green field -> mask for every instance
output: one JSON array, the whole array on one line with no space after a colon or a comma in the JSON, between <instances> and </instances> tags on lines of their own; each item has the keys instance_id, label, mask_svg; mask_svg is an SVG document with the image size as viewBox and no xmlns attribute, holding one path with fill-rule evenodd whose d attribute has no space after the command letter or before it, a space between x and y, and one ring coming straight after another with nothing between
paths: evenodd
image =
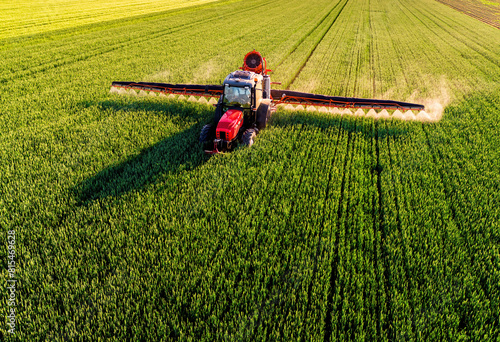
<instances>
[{"instance_id":1,"label":"green field","mask_svg":"<svg viewBox=\"0 0 500 342\"><path fill-rule=\"evenodd\" d=\"M5 284L0 293L2 322L0 336L1 341L171 341L345 341L500 341L500 31L434 0L257 0L84 2L53 0L0 5L0 171L1 283L16 279L15 292ZM274 80L291 89L327 94L411 101L445 108L440 121L433 123L387 120L323 113L277 111L251 147L211 157L205 156L198 141L199 130L212 118L212 106L150 97L125 97L109 93L111 81L137 81L220 84L226 75L241 66L243 56L254 48L265 55ZM15 309L15 334L9 333L8 314ZM15 275L8 266L9 260L15 260Z\"/></svg>"}]
</instances>

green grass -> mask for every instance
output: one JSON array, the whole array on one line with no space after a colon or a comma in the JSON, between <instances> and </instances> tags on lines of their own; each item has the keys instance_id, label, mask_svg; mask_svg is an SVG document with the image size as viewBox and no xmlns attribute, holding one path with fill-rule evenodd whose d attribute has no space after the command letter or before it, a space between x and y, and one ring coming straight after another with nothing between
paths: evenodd
<instances>
[{"instance_id":1,"label":"green grass","mask_svg":"<svg viewBox=\"0 0 500 342\"><path fill-rule=\"evenodd\" d=\"M44 1L36 0L25 2L14 2L4 0L0 2L0 20L2 20L2 26L0 30L0 38L12 38L24 35L31 35L51 31L98 23L118 19L124 19L141 15L150 16L162 12L187 8L215 2L220 0L169 0L160 2L151 0L133 1L128 0L112 1L101 1L93 0L84 2L72 0L63 1L59 0Z\"/></svg>"},{"instance_id":2,"label":"green grass","mask_svg":"<svg viewBox=\"0 0 500 342\"><path fill-rule=\"evenodd\" d=\"M499 132L500 31L431 0L261 1L183 2L183 9L156 8L146 1L134 2L136 10L107 13L88 2L88 21L62 22L48 29L41 18L26 36L21 24L2 20L0 54L0 225L4 232L0 239L6 246L8 230L16 230L16 336L9 334L5 323L0 326L2 340L327 340L496 340L500 334L500 213ZM438 101L447 107L438 123L391 121L308 112L275 112L270 127L259 134L253 146L208 158L197 141L200 128L212 118L213 107L154 98L119 97L108 92L112 81L150 81L180 83L220 83L228 73L240 67L244 54L254 48L263 53L282 87L335 95L377 97L397 100ZM7 249L0 250L0 281L7 283ZM0 315L7 317L7 289L2 288ZM70 20L75 6L60 14Z\"/></svg>"}]
</instances>

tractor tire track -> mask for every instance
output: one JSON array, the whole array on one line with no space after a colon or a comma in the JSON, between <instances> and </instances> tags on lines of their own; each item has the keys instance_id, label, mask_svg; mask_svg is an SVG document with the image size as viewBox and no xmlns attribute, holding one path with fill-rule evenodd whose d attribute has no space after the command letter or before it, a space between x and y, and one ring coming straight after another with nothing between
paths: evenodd
<instances>
[{"instance_id":1,"label":"tractor tire track","mask_svg":"<svg viewBox=\"0 0 500 342\"><path fill-rule=\"evenodd\" d=\"M379 231L381 236L380 241L380 255L378 255L377 248L375 254L376 269L378 270L378 260L382 259L383 269L383 280L387 301L387 318L382 326L380 322L382 318L383 314L379 298L377 296L377 309L379 316L377 320L377 333L379 337L382 337L382 331L387 331L389 340L393 340L394 338L391 323L393 322L392 303L392 294L391 271L388 259L389 254L386 246L387 234L387 229L385 221L384 208L384 201L381 178L383 169L381 164L380 149L380 140L382 139L380 136L380 122L376 120L375 127L375 145L376 161L375 172L377 179L376 185L377 191L378 209L374 218L374 230Z\"/></svg>"},{"instance_id":2,"label":"tractor tire track","mask_svg":"<svg viewBox=\"0 0 500 342\"><path fill-rule=\"evenodd\" d=\"M354 213L350 208L352 199L356 194L353 194L352 183L353 185L353 162L354 158L359 152L359 147L357 133L358 125L356 125L355 131L349 134L353 134L351 155L348 172L349 170L346 193L346 204L343 206L346 208L345 215L343 218L344 228L344 239L343 248L351 250L351 245L346 240L351 239L352 235L353 226L356 222L352 222ZM340 285L339 299L336 311L341 315L339 320L342 320L344 311L344 304L346 296L346 292L349 293L347 288L351 274L344 273L345 280ZM347 338L354 341L354 332L348 318L344 325L337 325L337 336L350 336ZM336 278L339 278L338 265ZM339 262L340 264L340 257L338 257ZM340 229L338 229L339 233ZM339 224L340 226L340 219Z\"/></svg>"},{"instance_id":3,"label":"tractor tire track","mask_svg":"<svg viewBox=\"0 0 500 342\"><path fill-rule=\"evenodd\" d=\"M266 305L270 298L275 297L277 291L281 291L275 286L272 290L267 292L266 296L263 298L258 311L258 317L253 329L252 338L251 340L256 340L256 336L258 336L258 330L262 322L264 309ZM302 171L298 183L297 188L301 188L301 185L303 181L304 171L304 165L307 165L310 159L312 149L308 149L307 156L300 161L302 161L301 166ZM289 262L286 263L285 269L276 283L281 284L285 281L285 277L288 275L290 268ZM294 215L296 206L292 206L286 222L285 227L289 226L291 219ZM288 159L290 165L294 160ZM297 196L299 192L295 192L295 199ZM276 300L274 300L272 304L276 304ZM302 132L303 128L299 131ZM292 200L291 203L295 203ZM268 334L270 332L268 329Z\"/></svg>"},{"instance_id":4,"label":"tractor tire track","mask_svg":"<svg viewBox=\"0 0 500 342\"><path fill-rule=\"evenodd\" d=\"M323 77L328 74L328 78L331 79L339 80L343 77L345 77L345 67L338 61L336 57L333 57L328 60L326 64L323 68ZM342 41L339 39L329 37L326 41L330 40L327 51L331 51L331 56L337 56L343 50L340 48L340 52L337 50L342 46ZM348 31L348 25L336 25L335 30L331 30L332 32L336 32L335 37L341 37L351 34ZM333 89L329 87L330 91L336 90L336 87L332 85ZM317 74L320 74L319 69ZM335 71L332 74L333 69Z\"/></svg>"},{"instance_id":5,"label":"tractor tire track","mask_svg":"<svg viewBox=\"0 0 500 342\"><path fill-rule=\"evenodd\" d=\"M367 207L365 212L367 220L369 220L365 226L366 232L371 235L370 240L366 247L366 254L367 258L365 274L371 279L367 282L369 285L364 287L363 293L363 297L373 304L364 306L368 316L363 320L364 325L371 328L367 338L369 340L381 340L380 325L380 320L377 316L380 311L378 289L379 280L377 254L376 227L377 221L375 220L377 207L376 199L377 191L372 187L375 183L374 179L375 167L374 169L375 161L375 120L368 125L364 125L362 132L364 136L364 146L363 150L364 156L364 165L367 169L363 181L364 185L368 190L363 196L363 201Z\"/></svg>"},{"instance_id":6,"label":"tractor tire track","mask_svg":"<svg viewBox=\"0 0 500 342\"><path fill-rule=\"evenodd\" d=\"M362 56L364 52L357 44L351 44L351 56L356 56L356 62L354 63L350 62L346 78L346 89L347 87L350 95L351 93L353 97L358 95L359 84L358 79L360 74L361 67L363 64L362 60ZM364 39L361 35L362 29L365 22L364 20L360 19L357 26L356 25L355 36L357 41L361 41ZM352 90L351 87L350 83L353 83Z\"/></svg>"},{"instance_id":7,"label":"tractor tire track","mask_svg":"<svg viewBox=\"0 0 500 342\"><path fill-rule=\"evenodd\" d=\"M339 272L338 268L340 261L340 252L339 248L341 241L341 236L340 231L343 225L341 224L343 216L343 211L345 198L349 196L346 190L346 180L350 175L350 167L354 153L354 143L352 142L355 138L351 132L347 132L347 144L346 148L347 154L344 159L343 172L341 184L339 201L336 216L337 221L335 227L336 227L335 240L333 243L334 249L331 258L331 269L328 294L326 303L327 303L325 319L323 323L324 329L324 342L330 342L332 335L332 315L334 307L334 295L337 288L337 284L339 276ZM341 298L338 303L336 312L342 313L343 300ZM333 237L333 230L329 236ZM341 290L341 296L342 298L342 288Z\"/></svg>"},{"instance_id":8,"label":"tractor tire track","mask_svg":"<svg viewBox=\"0 0 500 342\"><path fill-rule=\"evenodd\" d=\"M223 236L218 238L216 247L212 251L210 260L210 264L214 264L215 260L219 254L219 252L223 247L228 245L230 246L234 245L234 243L239 237L238 228L230 224L226 230L233 233L229 238ZM221 277L225 277L228 273L223 271L214 274L211 284L211 289L215 288L216 281ZM248 249L250 251L255 250L256 238L261 230L257 230L255 234L253 239L252 244ZM238 270L237 280L234 284L235 287L240 286L239 285L243 280L241 277L241 270ZM222 320L227 313L227 310L221 313L217 313L217 317ZM207 317L210 317L215 311L217 309L216 306L212 306L210 313ZM251 189L258 185L254 182L247 189L247 193L249 193ZM266 186L262 191L264 192L268 190L270 183L269 181ZM228 220L231 222L238 222L233 216ZM214 229L218 228L216 219L213 221ZM270 167L266 169L265 178L269 173ZM256 211L255 209L252 214Z\"/></svg>"},{"instance_id":9,"label":"tractor tire track","mask_svg":"<svg viewBox=\"0 0 500 342\"><path fill-rule=\"evenodd\" d=\"M267 178L271 169L269 166L266 171L266 186L260 191L263 193L269 193L268 189L274 184L276 184L275 179L279 179L281 174L283 174L289 165L293 162L291 159L287 159L283 164L280 174L275 174L272 179ZM256 240L261 230L262 226L261 221L257 222L253 219L250 223L249 230L252 226L257 225L252 242L252 246L249 246L248 250L255 250ZM258 322L262 321L261 320L261 316L267 301L268 301L270 294L268 291L268 294L263 300L258 310L259 314ZM254 205L255 203L251 200L247 200L251 209L250 210L250 216L254 216L260 209ZM253 182L250 187L247 188L247 195L251 190L253 188L259 185L257 183ZM297 141L302 133L302 128L296 132L295 141ZM238 213L240 214L245 213L245 215L249 215L249 210L243 210ZM255 325L253 333L256 334L260 323ZM297 147L295 143L290 146L291 151ZM269 197L268 196L267 203L274 199ZM268 215L267 211L264 212L264 217ZM283 283L283 279L279 279L279 283ZM266 208L268 206L260 206ZM247 326L247 329L252 327ZM283 273L286 274L286 271ZM288 264L286 267L288 268Z\"/></svg>"},{"instance_id":10,"label":"tractor tire track","mask_svg":"<svg viewBox=\"0 0 500 342\"><path fill-rule=\"evenodd\" d=\"M313 48L308 54L304 61L301 64L298 70L295 74L292 79L285 87L285 89L289 90L291 85L292 85L299 76L302 71L305 67L309 60L325 37L326 35L331 29L349 1L350 0L345 0L340 10L337 14L333 19L329 26L321 36L319 40L316 43ZM340 2L329 12L328 16L342 3Z\"/></svg>"},{"instance_id":11,"label":"tractor tire track","mask_svg":"<svg viewBox=\"0 0 500 342\"><path fill-rule=\"evenodd\" d=\"M439 178L441 182L445 197L446 201L451 212L451 216L452 220L456 226L461 230L464 228L458 220L455 206L453 205L454 201L451 194L452 190L448 188L449 182L445 181L444 174L439 162L445 159L439 150L432 147L428 132L425 124L422 124L422 129L425 134L425 140L428 148L432 157L432 161L438 170Z\"/></svg>"},{"instance_id":12,"label":"tractor tire track","mask_svg":"<svg viewBox=\"0 0 500 342\"><path fill-rule=\"evenodd\" d=\"M346 252L342 253L344 258L352 253L356 249L360 236L356 231L360 228L357 220L355 209L362 197L362 190L359 182L364 178L359 171L358 164L360 157L364 155L364 147L365 141L362 136L363 128L363 118L356 118L354 122L355 126L352 130L352 147L346 193L345 213L343 218L344 228L344 241L343 245ZM340 320L343 324L337 326L337 336L346 336L348 340L355 340L355 325L357 324L350 313L351 310L359 309L355 300L350 301L353 297L353 293L351 285L355 282L353 274L358 275L359 269L357 266L353 268L348 261L343 261L347 267L343 269L340 286L339 298L336 311L341 315ZM347 302L347 308L343 306Z\"/></svg>"},{"instance_id":13,"label":"tractor tire track","mask_svg":"<svg viewBox=\"0 0 500 342\"><path fill-rule=\"evenodd\" d=\"M400 74L402 74L404 80L405 85L409 87L410 83L406 74L405 70L406 70L402 57L404 54L398 49L395 47L397 46L394 41L393 34L391 34L392 31L388 23L385 20L385 30L387 33L389 37L389 43L393 50L395 55L399 57L397 59L400 70ZM391 53L387 52L387 55L392 55ZM394 74L398 74L397 72L394 72Z\"/></svg>"},{"instance_id":14,"label":"tractor tire track","mask_svg":"<svg viewBox=\"0 0 500 342\"><path fill-rule=\"evenodd\" d=\"M294 45L290 51L286 53L284 57L276 64L275 69L279 68L284 62L287 58L291 56L299 47L305 41L313 34L330 15L335 8L341 3L339 1L314 27L310 30Z\"/></svg>"},{"instance_id":15,"label":"tractor tire track","mask_svg":"<svg viewBox=\"0 0 500 342\"><path fill-rule=\"evenodd\" d=\"M320 224L321 229L318 235L316 246L316 251L314 261L314 265L310 283L309 284L307 294L307 300L304 321L307 321L310 310L311 302L311 296L312 292L313 284L315 280L318 268L318 260L321 250L321 243L324 225L327 215L330 217L330 214L326 212L326 202L327 202L330 194L332 180L332 176L333 172L331 172L337 158L338 147L338 143L340 139L342 130L342 116L339 123L337 137L335 141L335 146L333 156L330 163L330 167L328 170L328 175L327 188L324 201L325 205L323 208L322 217ZM306 332L304 329L301 337L301 341L306 341Z\"/></svg>"},{"instance_id":16,"label":"tractor tire track","mask_svg":"<svg viewBox=\"0 0 500 342\"><path fill-rule=\"evenodd\" d=\"M415 317L415 310L414 297L412 296L414 287L411 275L414 273L410 271L409 255L408 251L409 247L403 232L403 227L401 215L402 207L397 187L398 183L403 192L403 200L408 197L404 197L405 188L403 185L402 173L398 171L400 179L396 179L395 172L391 172L391 178L393 186L393 193L392 195L394 199L396 211L396 225L397 225L402 244L402 250L403 254L402 257L404 264L404 271L406 280L408 295L408 299L410 303L410 307L411 317ZM390 166L393 171L396 158L391 151L391 135L388 133L386 142ZM416 328L415 321L412 319L412 335L415 336ZM393 139L394 146L397 146L395 137L393 135Z\"/></svg>"},{"instance_id":17,"label":"tractor tire track","mask_svg":"<svg viewBox=\"0 0 500 342\"><path fill-rule=\"evenodd\" d=\"M448 209L451 219L448 223L448 227L454 227L457 235L463 242L462 246L469 261L469 267L465 268L461 271L470 274L476 271L474 263L474 260L477 255L477 239L477 231L484 231L485 226L479 227L469 224L463 218L463 214L460 209L460 199L457 199L457 193L468 186L463 187L462 185L456 186L450 181L446 179L444 167L449 158L453 158L455 156L447 156L436 146L432 146L428 131L430 128L423 124L422 129L425 135L425 141L432 157L432 161L439 176L439 180L441 183L441 190L444 195L444 210ZM471 313L457 310L455 313L459 319L459 329L464 327L471 318ZM491 290L487 290L481 283L480 290L480 296L484 296L491 300L489 294ZM456 177L456 179L460 185L460 176ZM446 242L444 236L442 240L443 246ZM453 265L447 265L443 264L453 269ZM450 277L448 272L445 276ZM471 205L469 201L466 205Z\"/></svg>"},{"instance_id":18,"label":"tractor tire track","mask_svg":"<svg viewBox=\"0 0 500 342\"><path fill-rule=\"evenodd\" d=\"M252 182L245 188L245 195L241 197L245 199L246 209L242 209L234 214L229 216L229 222L238 222L238 217L241 217L249 215L254 217L258 210L253 200L248 199L248 194L254 189L262 184L256 182ZM238 228L230 224L227 231L234 232L229 239L218 238L216 246L212 250L209 264L213 264L223 246L226 245L234 245L235 240L239 238ZM264 188L261 188L261 193L266 193L270 192L269 189L275 183L274 179L280 179L279 175L283 173L287 168L287 164L291 163L290 159L287 159L288 163L284 162L280 174L275 173L273 178L269 180L268 176L272 168L267 166L263 179L267 180ZM255 237L248 249L250 251L255 250L256 238L259 235L261 224L259 224L255 232L254 237ZM210 288L215 288L216 281L225 274L224 272L214 273ZM212 305L210 312L207 316L208 317L215 313L216 307ZM238 281L233 286L238 286L243 280L239 274L237 277ZM218 319L222 319L228 313L225 311L221 314L217 314ZM295 140L296 140L300 137L302 130L296 131ZM249 231L255 221L253 219L250 223ZM214 222L215 226L214 228L217 229L217 222ZM289 148L293 149L296 145L293 145Z\"/></svg>"},{"instance_id":19,"label":"tractor tire track","mask_svg":"<svg viewBox=\"0 0 500 342\"><path fill-rule=\"evenodd\" d=\"M371 199L372 229L374 238L373 255L373 264L375 271L375 283L377 287L380 282L380 276L378 270L378 264L379 258L377 244L377 234L380 216L378 200L380 196L378 189L372 193ZM379 175L378 168L377 141L376 136L377 136L376 127L378 121L373 121L371 128L371 140L370 148L371 164L370 180L371 184L376 184L375 177ZM381 318L380 297L377 293L374 311L375 316L377 340L382 340L381 331Z\"/></svg>"},{"instance_id":20,"label":"tractor tire track","mask_svg":"<svg viewBox=\"0 0 500 342\"><path fill-rule=\"evenodd\" d=\"M306 309L304 313L304 321L306 320L310 309L310 300L312 288L317 270L318 259L320 248L321 237L323 233L323 222L319 223L312 218L312 211L310 211L308 216L302 216L302 221L309 221L313 222L310 229L307 230L307 236L305 237L305 241L314 241L314 235L318 235L318 242L314 258L310 258L310 253L305 257L309 260L313 259L313 271L311 275L311 279L308 286L308 295L306 305ZM312 165L309 163L303 164L299 188L302 188L304 174L316 174L320 170L325 170L321 167L323 164L311 166L306 170L305 166ZM317 149L318 143L319 142L311 140L309 151L314 151L317 153L309 153L309 159L316 160L321 160L321 152L325 149ZM283 313L283 317L288 317L291 307L290 305L285 305L285 309ZM284 227L288 227L292 224L290 221L293 217L292 213L288 216L288 220ZM301 274L307 273L305 269L310 267L305 266L301 269L297 271ZM290 264L289 260L287 263L287 268L283 274L289 274ZM280 325L280 332L283 337L285 334L283 325ZM329 148L332 143L331 139L326 147ZM266 336L266 340L270 340L269 331L268 329L268 336ZM327 129L318 128L320 130L324 133ZM328 189L327 187L325 202L328 195ZM310 202L308 197L307 197L305 201ZM314 247L314 242L309 245ZM322 222L324 220L324 216L322 216ZM300 337L305 339L305 336Z\"/></svg>"},{"instance_id":21,"label":"tractor tire track","mask_svg":"<svg viewBox=\"0 0 500 342\"><path fill-rule=\"evenodd\" d=\"M375 25L372 25L372 15L370 7L370 1L367 7L369 7L368 24L370 36L369 52L370 58L370 66L372 82L372 97L376 97L376 85L377 73L375 69L375 60L380 60L379 53L379 49L376 45L376 40L371 37L373 36L377 36L377 33L375 29ZM376 53L376 58L374 57Z\"/></svg>"}]
</instances>

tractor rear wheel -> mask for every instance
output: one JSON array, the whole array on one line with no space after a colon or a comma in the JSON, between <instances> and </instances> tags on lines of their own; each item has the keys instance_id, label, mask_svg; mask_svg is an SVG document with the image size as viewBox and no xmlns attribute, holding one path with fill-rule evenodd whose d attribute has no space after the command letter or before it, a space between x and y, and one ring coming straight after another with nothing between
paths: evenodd
<instances>
[{"instance_id":1,"label":"tractor rear wheel","mask_svg":"<svg viewBox=\"0 0 500 342\"><path fill-rule=\"evenodd\" d=\"M266 128L267 124L268 121L271 115L271 109L269 105L265 103L261 103L261 104L258 108L256 115L256 125L259 130Z\"/></svg>"},{"instance_id":2,"label":"tractor rear wheel","mask_svg":"<svg viewBox=\"0 0 500 342\"><path fill-rule=\"evenodd\" d=\"M254 142L254 138L256 137L256 130L251 128L248 129L244 131L242 138L242 143L247 146L252 146Z\"/></svg>"},{"instance_id":3,"label":"tractor rear wheel","mask_svg":"<svg viewBox=\"0 0 500 342\"><path fill-rule=\"evenodd\" d=\"M208 141L213 140L214 134L213 129L211 124L206 124L202 129L200 133L199 140L200 143L203 143Z\"/></svg>"}]
</instances>

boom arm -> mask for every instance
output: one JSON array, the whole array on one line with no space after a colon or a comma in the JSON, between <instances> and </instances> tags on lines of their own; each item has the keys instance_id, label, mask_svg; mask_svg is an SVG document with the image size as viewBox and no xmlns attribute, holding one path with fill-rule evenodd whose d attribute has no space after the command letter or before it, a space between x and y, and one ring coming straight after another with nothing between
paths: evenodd
<instances>
[{"instance_id":1,"label":"boom arm","mask_svg":"<svg viewBox=\"0 0 500 342\"><path fill-rule=\"evenodd\" d=\"M112 82L112 87L119 88L131 89L149 91L169 94L193 96L214 97L219 97L223 91L223 85L202 85L180 84L155 83L139 82Z\"/></svg>"},{"instance_id":2,"label":"boom arm","mask_svg":"<svg viewBox=\"0 0 500 342\"><path fill-rule=\"evenodd\" d=\"M271 94L274 104L296 104L312 106L340 107L349 108L367 108L397 110L415 110L417 111L424 110L424 105L388 100L366 99L320 95L286 90L271 90Z\"/></svg>"}]
</instances>

